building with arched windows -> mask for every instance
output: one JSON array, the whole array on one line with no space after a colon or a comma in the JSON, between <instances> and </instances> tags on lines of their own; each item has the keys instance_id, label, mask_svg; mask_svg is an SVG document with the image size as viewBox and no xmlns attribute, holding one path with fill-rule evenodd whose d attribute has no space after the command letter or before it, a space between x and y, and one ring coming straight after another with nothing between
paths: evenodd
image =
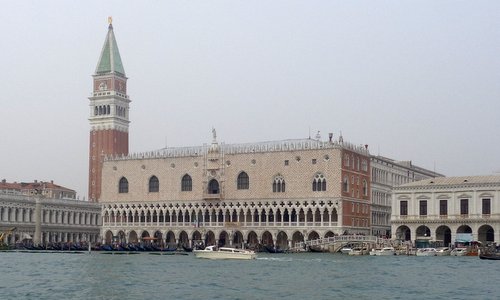
<instances>
[{"instance_id":1,"label":"building with arched windows","mask_svg":"<svg viewBox=\"0 0 500 300\"><path fill-rule=\"evenodd\" d=\"M331 133L329 139L311 138L227 145L218 141L214 129L211 143L195 147L166 148L144 153L128 154L129 100L126 87L127 80L111 23L93 78L93 87L90 105L89 199L102 205L102 242L139 242L145 239L166 243L178 243L190 245L199 239L211 244L241 245L272 244L287 248L295 242L346 233L372 234L372 217L381 220L376 233L389 232L390 203L386 202L378 206L377 212L372 216L372 204L371 158L367 146L354 145L344 141L341 135L335 139ZM389 195L385 183L377 183L379 190Z\"/></svg>"},{"instance_id":2,"label":"building with arched windows","mask_svg":"<svg viewBox=\"0 0 500 300\"><path fill-rule=\"evenodd\" d=\"M500 197L500 176L489 176L443 177L418 181L401 185L395 188L393 192L392 220L392 238L411 242L426 241L437 241L447 245L460 241L462 236L469 235L471 240L488 243L500 240L500 206L498 205Z\"/></svg>"},{"instance_id":3,"label":"building with arched windows","mask_svg":"<svg viewBox=\"0 0 500 300\"><path fill-rule=\"evenodd\" d=\"M306 139L247 144L219 144L214 133L212 144L197 147L167 148L151 152L121 156L106 156L103 162L101 199L103 223L102 236L104 241L139 242L143 239L157 239L162 243L178 243L190 245L195 241L201 240L211 244L240 245L274 244L283 247L289 247L295 242L349 232L350 233L370 234L369 154L367 148L333 140L325 141ZM349 162L356 160L364 163L357 165Z\"/></svg>"},{"instance_id":4,"label":"building with arched windows","mask_svg":"<svg viewBox=\"0 0 500 300\"><path fill-rule=\"evenodd\" d=\"M74 199L74 191L57 185L52 182L14 183L8 183L4 180L0 186L0 232L11 228L15 228L11 235L5 236L1 242L10 245L17 243L31 243L37 240L35 239L37 218L40 222L39 243L45 245L51 243L73 243L88 242L92 243L99 242L101 223L101 207L96 203ZM38 199L40 204L40 210L36 209Z\"/></svg>"}]
</instances>

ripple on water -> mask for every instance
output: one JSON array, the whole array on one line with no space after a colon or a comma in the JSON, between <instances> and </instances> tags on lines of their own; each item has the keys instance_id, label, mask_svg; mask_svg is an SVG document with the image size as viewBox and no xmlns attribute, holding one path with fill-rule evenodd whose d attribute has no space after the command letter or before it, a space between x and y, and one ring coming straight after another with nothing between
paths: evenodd
<instances>
[{"instance_id":1,"label":"ripple on water","mask_svg":"<svg viewBox=\"0 0 500 300\"><path fill-rule=\"evenodd\" d=\"M496 299L500 289L496 281L498 277L498 263L482 261L476 258L464 257L409 257L405 256L383 257L352 257L344 255L307 253L291 254L259 254L256 261L217 261L196 259L192 256L157 256L144 254L132 255L103 255L95 253L89 255L0 253L3 265L0 275L0 289L1 299L118 299L144 298L173 299L321 299L344 298L369 299L420 299L424 298L441 299Z\"/></svg>"}]
</instances>

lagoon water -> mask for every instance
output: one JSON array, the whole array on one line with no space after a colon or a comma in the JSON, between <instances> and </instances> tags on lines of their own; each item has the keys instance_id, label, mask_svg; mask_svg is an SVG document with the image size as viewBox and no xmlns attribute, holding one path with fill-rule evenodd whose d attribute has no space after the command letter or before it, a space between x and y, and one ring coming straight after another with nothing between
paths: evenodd
<instances>
[{"instance_id":1,"label":"lagoon water","mask_svg":"<svg viewBox=\"0 0 500 300\"><path fill-rule=\"evenodd\" d=\"M0 299L208 299L408 299L500 299L500 261L486 261L473 257L427 257L405 256L376 257L372 256L351 256L327 253L259 254L258 259L250 261L196 259L192 254L187 256L175 255L169 256L144 253L133 255L104 255L100 253L82 254L48 253L0 253L1 268L0 279Z\"/></svg>"}]
</instances>

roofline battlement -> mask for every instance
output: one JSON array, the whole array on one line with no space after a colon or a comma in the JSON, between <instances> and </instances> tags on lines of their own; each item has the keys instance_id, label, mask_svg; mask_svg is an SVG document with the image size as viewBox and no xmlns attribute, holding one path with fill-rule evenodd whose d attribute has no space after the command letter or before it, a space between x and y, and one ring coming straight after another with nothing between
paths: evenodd
<instances>
[{"instance_id":1,"label":"roofline battlement","mask_svg":"<svg viewBox=\"0 0 500 300\"><path fill-rule=\"evenodd\" d=\"M367 147L362 145L357 145L347 142L331 141L321 141L313 139L293 139L289 140L262 142L255 143L227 144L221 143L220 147L220 151L226 155L239 154L264 153L269 152L288 152L308 150L337 149L344 149L368 156L370 155ZM139 153L132 153L128 155L110 155L104 157L104 161L144 159L172 158L183 157L195 157L202 156L208 153L211 145L205 144L203 146L181 147L174 147Z\"/></svg>"}]
</instances>

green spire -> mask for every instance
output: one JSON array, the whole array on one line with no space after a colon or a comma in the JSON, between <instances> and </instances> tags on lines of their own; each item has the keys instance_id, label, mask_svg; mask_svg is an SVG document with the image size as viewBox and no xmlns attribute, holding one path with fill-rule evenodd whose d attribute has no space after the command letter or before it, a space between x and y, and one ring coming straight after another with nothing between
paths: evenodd
<instances>
[{"instance_id":1,"label":"green spire","mask_svg":"<svg viewBox=\"0 0 500 300\"><path fill-rule=\"evenodd\" d=\"M116 41L113 30L112 24L110 22L109 28L101 54L99 60L96 70L96 75L101 75L109 73L117 73L125 77L125 73L121 59Z\"/></svg>"}]
</instances>

